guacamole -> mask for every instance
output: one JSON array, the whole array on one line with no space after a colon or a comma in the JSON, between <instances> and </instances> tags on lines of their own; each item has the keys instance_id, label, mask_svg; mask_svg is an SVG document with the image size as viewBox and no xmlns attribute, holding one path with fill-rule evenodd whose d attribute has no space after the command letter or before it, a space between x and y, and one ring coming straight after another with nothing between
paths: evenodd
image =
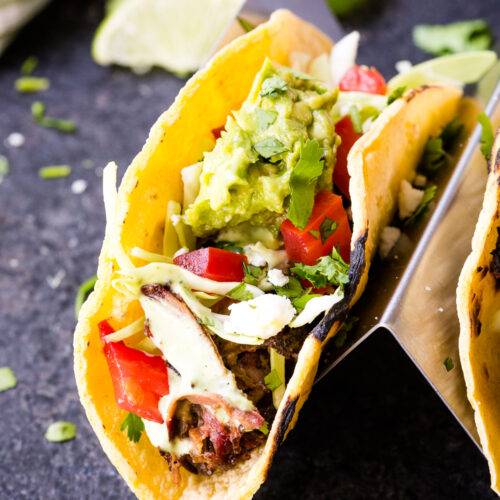
<instances>
[{"instance_id":1,"label":"guacamole","mask_svg":"<svg viewBox=\"0 0 500 500\"><path fill-rule=\"evenodd\" d=\"M253 226L276 226L283 218L288 204L290 192L290 175L300 156L300 146L310 139L316 139L324 152L324 168L317 184L317 189L332 189L332 179L337 141L330 113L337 97L337 90L329 90L320 82L303 73L296 72L288 68L275 68L271 61L266 60L255 80L249 96L240 109L228 117L225 127L212 152L206 153L203 158L199 192L194 202L185 211L184 220L192 229L195 235L200 237L212 235L219 230L246 222Z\"/></svg>"}]
</instances>

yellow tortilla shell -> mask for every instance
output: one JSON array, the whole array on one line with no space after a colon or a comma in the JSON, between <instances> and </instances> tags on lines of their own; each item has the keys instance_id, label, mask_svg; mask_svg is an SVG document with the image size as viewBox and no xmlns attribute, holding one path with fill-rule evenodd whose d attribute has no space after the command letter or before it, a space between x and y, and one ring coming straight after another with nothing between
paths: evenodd
<instances>
[{"instance_id":1,"label":"yellow tortilla shell","mask_svg":"<svg viewBox=\"0 0 500 500\"><path fill-rule=\"evenodd\" d=\"M500 493L500 333L488 327L494 313L500 310L500 283L493 275L490 268L492 261L491 253L496 247L499 236L498 232L500 225L500 133L497 133L490 162L490 170L483 205L472 241L472 251L466 261L460 276L457 292L457 307L460 324L459 350L462 367L467 387L468 398L475 412L475 419L482 446L489 463L492 487L496 493Z\"/></svg>"},{"instance_id":2,"label":"yellow tortilla shell","mask_svg":"<svg viewBox=\"0 0 500 500\"><path fill-rule=\"evenodd\" d=\"M396 100L376 121L371 130L356 143L349 157L354 225L351 262L351 282L347 288L345 300L332 309L306 339L265 445L253 451L250 459L231 470L208 477L194 475L182 469L182 484L175 485L166 463L144 433L138 443L131 442L119 428L127 413L116 406L112 384L97 329L98 322L111 317L117 328L128 325L142 313L138 301L131 303L111 287L112 274L119 269L112 250L112 239L118 237L127 255L135 245L152 252L161 252L166 207L169 200L182 201L181 169L193 163L214 146L212 130L224 124L230 111L238 109L247 96L256 74L267 57L279 64L290 65L290 56L297 51L315 57L330 50L332 42L314 27L285 9L274 12L268 22L234 41L214 56L208 64L188 81L173 104L156 122L145 145L125 173L100 255L96 288L81 310L74 340L75 372L79 394L89 420L107 455L137 496L144 499L224 498L233 500L250 498L264 481L277 447L295 424L299 412L311 389L324 343L339 330L350 307L362 292L380 231L393 217L401 178L412 178L427 138L436 134L455 115L461 92L454 87L437 85L412 91L403 99ZM136 266L143 261L131 258Z\"/></svg>"}]
</instances>

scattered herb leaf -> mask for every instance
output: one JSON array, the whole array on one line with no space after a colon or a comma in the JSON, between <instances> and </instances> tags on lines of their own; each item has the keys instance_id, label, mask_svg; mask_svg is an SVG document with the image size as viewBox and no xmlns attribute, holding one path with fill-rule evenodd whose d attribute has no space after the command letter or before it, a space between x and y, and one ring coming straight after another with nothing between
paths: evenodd
<instances>
[{"instance_id":1,"label":"scattered herb leaf","mask_svg":"<svg viewBox=\"0 0 500 500\"><path fill-rule=\"evenodd\" d=\"M270 110L265 110L258 107L255 112L259 131L267 130L268 127L275 122L278 115L278 113L274 111Z\"/></svg>"},{"instance_id":2,"label":"scattered herb leaf","mask_svg":"<svg viewBox=\"0 0 500 500\"><path fill-rule=\"evenodd\" d=\"M215 242L213 246L217 247L218 248L236 253L243 254L243 247L239 246L232 242L226 241L217 241L219 242Z\"/></svg>"},{"instance_id":3,"label":"scattered herb leaf","mask_svg":"<svg viewBox=\"0 0 500 500\"><path fill-rule=\"evenodd\" d=\"M317 140L309 140L304 144L300 144L300 155L299 159L291 173L290 180L290 188L291 192L290 203L288 213L288 219L298 228L303 230L307 224L311 215L313 208L316 183L323 171L324 163L322 159L324 152Z\"/></svg>"},{"instance_id":4,"label":"scattered herb leaf","mask_svg":"<svg viewBox=\"0 0 500 500\"><path fill-rule=\"evenodd\" d=\"M292 303L294 307L297 311L298 313L302 312L308 302L312 299L316 297L320 297L323 295L319 294L311 294L311 292L312 288L309 288L302 296L292 301Z\"/></svg>"},{"instance_id":5,"label":"scattered herb leaf","mask_svg":"<svg viewBox=\"0 0 500 500\"><path fill-rule=\"evenodd\" d=\"M335 232L338 227L338 222L335 221L327 217L325 217L321 224L319 229L321 237L321 241L323 245L324 245L328 238Z\"/></svg>"},{"instance_id":6,"label":"scattered herb leaf","mask_svg":"<svg viewBox=\"0 0 500 500\"><path fill-rule=\"evenodd\" d=\"M2 392L16 387L17 383L17 379L13 371L10 367L5 366L0 368L0 392Z\"/></svg>"},{"instance_id":7,"label":"scattered herb leaf","mask_svg":"<svg viewBox=\"0 0 500 500\"><path fill-rule=\"evenodd\" d=\"M250 300L254 298L253 294L246 288L246 284L242 282L242 283L239 284L234 288L227 293L227 296L236 300L241 301L245 301Z\"/></svg>"},{"instance_id":8,"label":"scattered herb leaf","mask_svg":"<svg viewBox=\"0 0 500 500\"><path fill-rule=\"evenodd\" d=\"M51 442L62 442L74 439L76 435L76 427L73 423L65 421L59 421L53 423L49 425L45 434L45 439Z\"/></svg>"},{"instance_id":9,"label":"scattered herb leaf","mask_svg":"<svg viewBox=\"0 0 500 500\"><path fill-rule=\"evenodd\" d=\"M0 155L0 179L7 175L10 171L10 166L8 161L6 157L2 155Z\"/></svg>"},{"instance_id":10,"label":"scattered herb leaf","mask_svg":"<svg viewBox=\"0 0 500 500\"><path fill-rule=\"evenodd\" d=\"M456 141L462 133L464 126L457 118L453 118L443 129L440 135L443 145L443 149L449 152L455 144Z\"/></svg>"},{"instance_id":11,"label":"scattered herb leaf","mask_svg":"<svg viewBox=\"0 0 500 500\"><path fill-rule=\"evenodd\" d=\"M55 178L66 177L70 175L71 171L71 167L67 165L59 165L57 166L49 166L43 167L39 169L39 176L44 179L50 179Z\"/></svg>"},{"instance_id":12,"label":"scattered herb leaf","mask_svg":"<svg viewBox=\"0 0 500 500\"><path fill-rule=\"evenodd\" d=\"M262 97L274 98L278 96L279 94L283 93L287 90L287 86L286 81L279 77L275 75L264 80L261 91L259 95Z\"/></svg>"},{"instance_id":13,"label":"scattered herb leaf","mask_svg":"<svg viewBox=\"0 0 500 500\"><path fill-rule=\"evenodd\" d=\"M136 443L140 440L142 433L144 430L144 423L140 417L133 413L128 413L127 417L123 420L120 426L120 430L123 431L127 428L127 436L129 440Z\"/></svg>"},{"instance_id":14,"label":"scattered herb leaf","mask_svg":"<svg viewBox=\"0 0 500 500\"><path fill-rule=\"evenodd\" d=\"M246 283L257 286L264 275L264 270L257 266L243 262L243 266L244 272L245 277L243 281Z\"/></svg>"},{"instance_id":15,"label":"scattered herb leaf","mask_svg":"<svg viewBox=\"0 0 500 500\"><path fill-rule=\"evenodd\" d=\"M268 159L278 154L288 151L288 150L280 141L273 137L269 137L255 144L253 148L258 154L267 159Z\"/></svg>"},{"instance_id":16,"label":"scattered herb leaf","mask_svg":"<svg viewBox=\"0 0 500 500\"><path fill-rule=\"evenodd\" d=\"M359 321L359 317L355 316L349 316L346 321L338 333L334 338L334 342L335 346L339 348L344 345L347 338L348 333L352 330L355 324Z\"/></svg>"},{"instance_id":17,"label":"scattered herb leaf","mask_svg":"<svg viewBox=\"0 0 500 500\"><path fill-rule=\"evenodd\" d=\"M474 50L484 50L489 49L493 41L489 26L484 20L478 19L474 20L462 21L452 23L445 25L416 25L413 31L413 41L417 47L426 52L436 55L441 55L464 52Z\"/></svg>"},{"instance_id":18,"label":"scattered herb leaf","mask_svg":"<svg viewBox=\"0 0 500 500\"><path fill-rule=\"evenodd\" d=\"M435 198L437 191L437 185L433 185L426 188L421 202L413 214L405 220L404 225L407 226L417 222L420 217L428 211L431 201Z\"/></svg>"},{"instance_id":19,"label":"scattered herb leaf","mask_svg":"<svg viewBox=\"0 0 500 500\"><path fill-rule=\"evenodd\" d=\"M38 64L38 58L35 56L29 56L23 63L21 67L21 73L26 76L32 74Z\"/></svg>"},{"instance_id":20,"label":"scattered herb leaf","mask_svg":"<svg viewBox=\"0 0 500 500\"><path fill-rule=\"evenodd\" d=\"M336 285L341 287L348 282L349 278L348 279L349 264L345 263L335 247L330 255L324 256L319 259L315 265L310 266L299 262L295 263L291 270L295 274L301 279L306 279L316 288L323 288L329 285Z\"/></svg>"},{"instance_id":21,"label":"scattered herb leaf","mask_svg":"<svg viewBox=\"0 0 500 500\"><path fill-rule=\"evenodd\" d=\"M447 357L444 361L443 363L448 373L450 371L454 368L454 364L452 359L450 358L452 357Z\"/></svg>"},{"instance_id":22,"label":"scattered herb leaf","mask_svg":"<svg viewBox=\"0 0 500 500\"><path fill-rule=\"evenodd\" d=\"M295 277L289 275L289 281L285 286L279 287L274 285L274 288L277 294L283 296L290 298L295 298L300 296L304 293L304 289L301 284L299 280Z\"/></svg>"},{"instance_id":23,"label":"scattered herb leaf","mask_svg":"<svg viewBox=\"0 0 500 500\"><path fill-rule=\"evenodd\" d=\"M213 326L215 325L214 321L210 318L206 317L205 318L201 318L200 317L199 322L201 325L210 326L208 327Z\"/></svg>"},{"instance_id":24,"label":"scattered herb leaf","mask_svg":"<svg viewBox=\"0 0 500 500\"><path fill-rule=\"evenodd\" d=\"M481 144L481 151L486 160L489 161L491 156L491 151L493 146L494 140L494 135L492 125L490 120L488 116L483 112L477 116L477 120L478 120L482 127Z\"/></svg>"},{"instance_id":25,"label":"scattered herb leaf","mask_svg":"<svg viewBox=\"0 0 500 500\"><path fill-rule=\"evenodd\" d=\"M387 105L389 105L401 97L404 93L406 89L406 86L401 86L397 88L388 96L387 101Z\"/></svg>"},{"instance_id":26,"label":"scattered herb leaf","mask_svg":"<svg viewBox=\"0 0 500 500\"><path fill-rule=\"evenodd\" d=\"M56 129L63 132L74 132L76 129L76 125L73 121L51 117L45 116L45 105L39 101L34 101L31 108L33 120L39 125L46 128L51 128Z\"/></svg>"},{"instance_id":27,"label":"scattered herb leaf","mask_svg":"<svg viewBox=\"0 0 500 500\"><path fill-rule=\"evenodd\" d=\"M50 86L50 81L46 78L27 76L18 78L15 82L15 88L18 92L25 93L29 93L47 90Z\"/></svg>"},{"instance_id":28,"label":"scattered herb leaf","mask_svg":"<svg viewBox=\"0 0 500 500\"><path fill-rule=\"evenodd\" d=\"M264 377L264 382L266 386L270 391L274 391L275 390L283 384L276 370L274 369Z\"/></svg>"},{"instance_id":29,"label":"scattered herb leaf","mask_svg":"<svg viewBox=\"0 0 500 500\"><path fill-rule=\"evenodd\" d=\"M75 300L74 308L75 312L75 316L77 320L81 308L88 296L93 290L98 277L95 275L86 280L79 286Z\"/></svg>"},{"instance_id":30,"label":"scattered herb leaf","mask_svg":"<svg viewBox=\"0 0 500 500\"><path fill-rule=\"evenodd\" d=\"M257 429L260 431L265 435L268 435L269 433L269 426L267 421L265 421L261 428Z\"/></svg>"},{"instance_id":31,"label":"scattered herb leaf","mask_svg":"<svg viewBox=\"0 0 500 500\"><path fill-rule=\"evenodd\" d=\"M247 33L251 31L256 27L254 24L247 20L243 18L238 16L237 18L238 22L240 25Z\"/></svg>"}]
</instances>

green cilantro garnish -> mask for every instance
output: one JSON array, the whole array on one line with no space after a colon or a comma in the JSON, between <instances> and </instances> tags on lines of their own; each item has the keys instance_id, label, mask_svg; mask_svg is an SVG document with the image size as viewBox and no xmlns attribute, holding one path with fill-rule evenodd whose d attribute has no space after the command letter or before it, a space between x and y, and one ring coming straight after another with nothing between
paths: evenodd
<instances>
[{"instance_id":1,"label":"green cilantro garnish","mask_svg":"<svg viewBox=\"0 0 500 500\"><path fill-rule=\"evenodd\" d=\"M309 230L308 233L313 237L316 239L319 239L320 237L320 231L318 230Z\"/></svg>"},{"instance_id":2,"label":"green cilantro garnish","mask_svg":"<svg viewBox=\"0 0 500 500\"><path fill-rule=\"evenodd\" d=\"M350 316L346 321L335 337L334 342L335 346L339 348L343 346L347 339L347 335L353 328L355 324L359 321L359 317L355 316Z\"/></svg>"},{"instance_id":3,"label":"green cilantro garnish","mask_svg":"<svg viewBox=\"0 0 500 500\"><path fill-rule=\"evenodd\" d=\"M255 111L259 131L265 131L269 126L275 122L278 115L278 113L274 111L270 110L265 110L258 107Z\"/></svg>"},{"instance_id":4,"label":"green cilantro garnish","mask_svg":"<svg viewBox=\"0 0 500 500\"><path fill-rule=\"evenodd\" d=\"M464 126L457 118L453 118L443 129L440 135L443 145L444 150L450 151L461 134L463 130Z\"/></svg>"},{"instance_id":5,"label":"green cilantro garnish","mask_svg":"<svg viewBox=\"0 0 500 500\"><path fill-rule=\"evenodd\" d=\"M387 105L389 105L393 102L401 97L404 93L406 89L406 86L402 86L397 88L388 96L387 101Z\"/></svg>"},{"instance_id":6,"label":"green cilantro garnish","mask_svg":"<svg viewBox=\"0 0 500 500\"><path fill-rule=\"evenodd\" d=\"M318 179L322 174L325 162L321 159L324 153L317 140L308 140L305 144L300 143L300 156L298 161L292 171L290 177L290 188L291 192L290 203L288 213L288 219L298 228L303 230L307 224L311 215L314 203L315 188Z\"/></svg>"},{"instance_id":7,"label":"green cilantro garnish","mask_svg":"<svg viewBox=\"0 0 500 500\"><path fill-rule=\"evenodd\" d=\"M325 217L321 224L319 229L321 237L321 241L323 245L324 245L328 238L335 232L338 227L338 222L335 221L327 217Z\"/></svg>"},{"instance_id":8,"label":"green cilantro garnish","mask_svg":"<svg viewBox=\"0 0 500 500\"><path fill-rule=\"evenodd\" d=\"M238 22L240 25L247 33L253 30L256 26L249 21L243 18L238 16L237 18Z\"/></svg>"},{"instance_id":9,"label":"green cilantro garnish","mask_svg":"<svg viewBox=\"0 0 500 500\"><path fill-rule=\"evenodd\" d=\"M17 379L13 371L10 367L5 366L0 368L0 392L2 392L16 387L17 383Z\"/></svg>"},{"instance_id":10,"label":"green cilantro garnish","mask_svg":"<svg viewBox=\"0 0 500 500\"><path fill-rule=\"evenodd\" d=\"M261 91L259 95L262 97L274 98L278 96L279 94L284 93L287 89L287 85L286 81L279 77L275 75L264 80Z\"/></svg>"},{"instance_id":11,"label":"green cilantro garnish","mask_svg":"<svg viewBox=\"0 0 500 500\"><path fill-rule=\"evenodd\" d=\"M304 289L301 284L299 280L295 277L289 275L289 280L287 284L281 287L277 286L273 286L277 294L283 296L290 298L295 298L300 296L304 294Z\"/></svg>"},{"instance_id":12,"label":"green cilantro garnish","mask_svg":"<svg viewBox=\"0 0 500 500\"><path fill-rule=\"evenodd\" d=\"M413 214L405 220L404 225L407 226L416 222L422 215L428 211L431 201L435 198L437 191L437 185L433 185L426 188L421 202Z\"/></svg>"},{"instance_id":13,"label":"green cilantro garnish","mask_svg":"<svg viewBox=\"0 0 500 500\"><path fill-rule=\"evenodd\" d=\"M250 300L254 298L253 294L246 288L246 284L242 282L242 283L239 284L234 288L227 293L227 296L236 300L241 301L245 301Z\"/></svg>"},{"instance_id":14,"label":"green cilantro garnish","mask_svg":"<svg viewBox=\"0 0 500 500\"><path fill-rule=\"evenodd\" d=\"M283 382L280 378L276 370L274 369L264 377L264 382L266 386L270 391L274 391L275 390L283 384Z\"/></svg>"},{"instance_id":15,"label":"green cilantro garnish","mask_svg":"<svg viewBox=\"0 0 500 500\"><path fill-rule=\"evenodd\" d=\"M73 423L65 421L59 421L53 423L49 425L45 434L45 439L51 442L62 442L74 439L76 435L76 427Z\"/></svg>"},{"instance_id":16,"label":"green cilantro garnish","mask_svg":"<svg viewBox=\"0 0 500 500\"><path fill-rule=\"evenodd\" d=\"M2 155L0 155L0 179L7 175L10 171L10 166L8 161L6 157Z\"/></svg>"},{"instance_id":17,"label":"green cilantro garnish","mask_svg":"<svg viewBox=\"0 0 500 500\"><path fill-rule=\"evenodd\" d=\"M280 141L273 137L269 137L255 144L253 148L258 154L267 159L268 159L278 154L288 151L288 150Z\"/></svg>"},{"instance_id":18,"label":"green cilantro garnish","mask_svg":"<svg viewBox=\"0 0 500 500\"><path fill-rule=\"evenodd\" d=\"M319 294L312 294L310 293L312 289L313 288L309 288L302 296L292 301L292 303L294 307L297 311L299 313L303 310L308 302L312 299L316 297L320 297L323 295Z\"/></svg>"},{"instance_id":19,"label":"green cilantro garnish","mask_svg":"<svg viewBox=\"0 0 500 500\"><path fill-rule=\"evenodd\" d=\"M202 325L210 327L215 325L214 321L210 318L206 317L204 318L202 318L198 319L198 322Z\"/></svg>"},{"instance_id":20,"label":"green cilantro garnish","mask_svg":"<svg viewBox=\"0 0 500 500\"><path fill-rule=\"evenodd\" d=\"M123 431L127 428L127 436L129 440L136 443L140 440L142 433L144 430L144 423L140 417L133 413L128 413L127 417L123 420L120 426L120 430Z\"/></svg>"},{"instance_id":21,"label":"green cilantro garnish","mask_svg":"<svg viewBox=\"0 0 500 500\"><path fill-rule=\"evenodd\" d=\"M56 129L63 132L73 132L76 130L76 126L73 121L51 117L45 116L45 105L39 101L34 101L31 108L33 120L39 125L46 128L51 128Z\"/></svg>"},{"instance_id":22,"label":"green cilantro garnish","mask_svg":"<svg viewBox=\"0 0 500 500\"><path fill-rule=\"evenodd\" d=\"M268 423L269 422L265 421L261 428L257 429L260 431L265 435L268 435L269 433L269 428Z\"/></svg>"},{"instance_id":23,"label":"green cilantro garnish","mask_svg":"<svg viewBox=\"0 0 500 500\"><path fill-rule=\"evenodd\" d=\"M226 241L219 241L212 244L217 248L218 248L236 253L243 254L243 247L239 246L232 242Z\"/></svg>"},{"instance_id":24,"label":"green cilantro garnish","mask_svg":"<svg viewBox=\"0 0 500 500\"><path fill-rule=\"evenodd\" d=\"M264 270L257 266L243 262L243 267L245 276L243 281L246 283L257 286L262 278L264 274Z\"/></svg>"},{"instance_id":25,"label":"green cilantro garnish","mask_svg":"<svg viewBox=\"0 0 500 500\"><path fill-rule=\"evenodd\" d=\"M29 56L23 63L21 67L21 73L24 75L30 75L35 69L38 64L38 58L35 56Z\"/></svg>"},{"instance_id":26,"label":"green cilantro garnish","mask_svg":"<svg viewBox=\"0 0 500 500\"><path fill-rule=\"evenodd\" d=\"M481 151L486 160L489 161L491 156L491 151L493 146L494 140L494 135L492 125L490 120L488 116L483 112L477 116L477 120L478 120L482 127L481 146Z\"/></svg>"},{"instance_id":27,"label":"green cilantro garnish","mask_svg":"<svg viewBox=\"0 0 500 500\"><path fill-rule=\"evenodd\" d=\"M15 82L15 89L19 92L24 93L28 93L42 91L47 90L50 86L50 81L46 78L27 76L18 78Z\"/></svg>"},{"instance_id":28,"label":"green cilantro garnish","mask_svg":"<svg viewBox=\"0 0 500 500\"><path fill-rule=\"evenodd\" d=\"M87 298L89 294L93 291L95 284L97 280L97 276L95 275L86 280L79 286L75 300L74 308L75 314L76 319L78 319L79 312L83 304Z\"/></svg>"},{"instance_id":29,"label":"green cilantro garnish","mask_svg":"<svg viewBox=\"0 0 500 500\"><path fill-rule=\"evenodd\" d=\"M450 358L452 357L447 357L444 361L443 363L445 367L448 372L452 370L454 368L454 364L452 359Z\"/></svg>"},{"instance_id":30,"label":"green cilantro garnish","mask_svg":"<svg viewBox=\"0 0 500 500\"><path fill-rule=\"evenodd\" d=\"M291 270L295 274L301 279L306 279L316 288L323 288L329 285L336 285L341 287L349 281L348 277L349 265L345 262L334 247L331 254L320 258L315 265L310 266L299 262L295 263Z\"/></svg>"},{"instance_id":31,"label":"green cilantro garnish","mask_svg":"<svg viewBox=\"0 0 500 500\"><path fill-rule=\"evenodd\" d=\"M71 167L67 165L59 165L57 166L49 166L43 167L39 169L39 176L44 179L50 179L55 178L66 177L70 175L71 171Z\"/></svg>"},{"instance_id":32,"label":"green cilantro garnish","mask_svg":"<svg viewBox=\"0 0 500 500\"><path fill-rule=\"evenodd\" d=\"M362 125L362 120L361 115L359 110L356 106L352 105L350 109L349 114L354 129L356 133L360 134L363 132Z\"/></svg>"},{"instance_id":33,"label":"green cilantro garnish","mask_svg":"<svg viewBox=\"0 0 500 500\"><path fill-rule=\"evenodd\" d=\"M441 55L464 52L474 50L485 50L489 49L493 41L489 26L484 20L476 19L477 20L462 21L444 25L416 25L413 31L413 41L417 47L426 52L436 55Z\"/></svg>"}]
</instances>

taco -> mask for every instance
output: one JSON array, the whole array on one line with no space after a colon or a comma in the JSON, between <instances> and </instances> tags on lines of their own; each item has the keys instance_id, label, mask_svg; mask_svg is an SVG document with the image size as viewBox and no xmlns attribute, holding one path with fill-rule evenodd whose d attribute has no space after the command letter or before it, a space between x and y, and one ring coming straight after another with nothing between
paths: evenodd
<instances>
[{"instance_id":1,"label":"taco","mask_svg":"<svg viewBox=\"0 0 500 500\"><path fill-rule=\"evenodd\" d=\"M339 44L343 57L324 34L286 10L279 10L267 22L229 44L187 82L172 106L156 122L144 147L128 169L116 194L116 165L110 164L104 171L104 190L107 224L95 289L81 310L75 336L75 371L81 401L106 454L139 498L250 498L264 480L277 448L294 424L312 386L323 345L343 326L350 309L362 293L381 234L394 217L398 204L401 219L420 207L424 192L410 186L428 139L438 135L456 114L462 91L454 86L438 83L409 90L387 98L385 81L375 69L352 65L356 34ZM411 195L401 197L401 186Z\"/></svg>"},{"instance_id":2,"label":"taco","mask_svg":"<svg viewBox=\"0 0 500 500\"><path fill-rule=\"evenodd\" d=\"M500 342L500 133L497 133L490 159L488 180L482 208L472 241L472 251L466 261L460 276L457 291L457 307L460 325L459 352L469 400L475 412L475 420L483 450L488 460L491 476L492 488L500 495L500 394L499 390L500 378L500 366L499 362Z\"/></svg>"}]
</instances>

